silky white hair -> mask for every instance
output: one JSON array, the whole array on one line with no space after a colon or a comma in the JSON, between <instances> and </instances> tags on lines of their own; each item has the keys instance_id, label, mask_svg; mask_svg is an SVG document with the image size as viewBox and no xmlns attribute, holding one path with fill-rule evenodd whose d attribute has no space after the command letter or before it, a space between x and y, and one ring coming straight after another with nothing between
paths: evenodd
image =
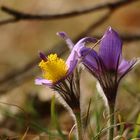
<instances>
[{"instance_id":1,"label":"silky white hair","mask_svg":"<svg viewBox=\"0 0 140 140\"><path fill-rule=\"evenodd\" d=\"M104 102L106 107L108 107L108 102L103 90L99 82L97 82L96 85L97 90L99 93L99 94L102 98Z\"/></svg>"}]
</instances>

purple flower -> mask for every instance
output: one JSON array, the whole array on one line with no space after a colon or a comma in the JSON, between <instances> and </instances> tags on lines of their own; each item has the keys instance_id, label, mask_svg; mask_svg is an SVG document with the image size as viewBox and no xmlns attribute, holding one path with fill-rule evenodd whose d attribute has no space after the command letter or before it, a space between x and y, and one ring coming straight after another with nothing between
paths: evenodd
<instances>
[{"instance_id":1,"label":"purple flower","mask_svg":"<svg viewBox=\"0 0 140 140\"><path fill-rule=\"evenodd\" d=\"M80 50L81 57L83 58L82 61L82 62L85 66L90 72L99 82L101 86L108 101L109 102L115 102L118 86L120 82L121 79L137 64L138 60L139 59L135 59L135 58L129 61L125 60L122 56L122 42L118 34L110 27L107 30L101 39L99 46L99 51L97 52L89 48L85 48Z\"/></svg>"},{"instance_id":2,"label":"purple flower","mask_svg":"<svg viewBox=\"0 0 140 140\"><path fill-rule=\"evenodd\" d=\"M35 84L40 85L54 86L54 85L58 84L64 80L71 75L76 67L76 66L78 62L79 57L81 56L80 52L82 48L84 48L86 42L95 42L95 39L93 38L87 37L82 39L75 45L73 45L73 48L66 62L62 59L57 56L57 54L50 54L47 58L41 51L40 54L39 53L40 57L43 60L39 63L39 67L42 69L43 73L43 77L45 78L38 78L35 80ZM72 46L71 42L69 43L67 43L69 47ZM66 39L67 35L63 33L63 37L65 35L65 39ZM59 35L61 34L62 37L62 31Z\"/></svg>"},{"instance_id":3,"label":"purple flower","mask_svg":"<svg viewBox=\"0 0 140 140\"><path fill-rule=\"evenodd\" d=\"M78 77L77 76L74 71L78 62L78 60L80 55L79 50L81 50L82 47L85 46L85 42L90 41L96 41L92 38L90 38L88 37L81 40L76 44L74 45L68 36L63 32L59 33L57 34L64 39L65 39L67 44L72 50L66 62L62 59L57 56L57 54L51 54L46 57L41 51L40 56L40 57L42 60L39 64L39 66L42 70L43 74L43 78L38 78L35 80L35 84L40 85L44 85L48 86L59 93L60 95L72 109L76 109L80 107L79 97L80 93L79 88L79 82L77 85ZM80 47L79 45L80 43Z\"/></svg>"},{"instance_id":4,"label":"purple flower","mask_svg":"<svg viewBox=\"0 0 140 140\"><path fill-rule=\"evenodd\" d=\"M73 72L76 66L78 59L77 54L75 53L73 53L73 55L69 57L68 58L66 62L62 59L57 56L57 54L51 54L47 57L42 53L40 53L40 58L43 60L39 63L39 67L42 69L43 74L43 78L38 78L35 80L35 84L40 85L44 85L49 87L58 92L59 94L63 99L72 109L74 108L78 108L79 106L79 101L75 95L74 90L72 85L73 83ZM72 102L72 100L75 100L75 102ZM72 95L72 99L71 97Z\"/></svg>"},{"instance_id":5,"label":"purple flower","mask_svg":"<svg viewBox=\"0 0 140 140\"><path fill-rule=\"evenodd\" d=\"M122 56L122 42L117 33L110 27L111 28L108 28L104 35L94 46L99 42L100 42L99 47L99 51L97 52L95 51L91 48L86 47L86 42L94 42L94 44L97 40L93 38L89 37L86 37L82 39L75 45L74 44L66 34L67 33L61 32L57 34L62 37L66 42L71 51L71 56L75 52L77 52L77 56L93 76L97 79L99 84L101 88L100 93L103 94L104 99L107 104L106 103L109 112L108 112L110 116L110 120L109 127L113 125L114 125L114 115L115 103L116 97L119 84L121 79L137 64L139 59L133 59L129 61L126 61ZM114 128L113 127L110 129L108 129L109 139L113 139Z\"/></svg>"}]
</instances>

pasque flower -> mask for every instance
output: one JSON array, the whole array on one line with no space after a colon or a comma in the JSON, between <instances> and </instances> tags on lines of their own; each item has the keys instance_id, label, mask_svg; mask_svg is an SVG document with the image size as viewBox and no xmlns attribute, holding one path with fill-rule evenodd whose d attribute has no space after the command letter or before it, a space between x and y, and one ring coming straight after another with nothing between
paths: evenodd
<instances>
[{"instance_id":1,"label":"pasque flower","mask_svg":"<svg viewBox=\"0 0 140 140\"><path fill-rule=\"evenodd\" d=\"M77 138L78 140L82 140L82 123L81 119L80 100L80 77L79 70L80 69L76 68L80 55L79 51L84 47L86 42L88 41L93 42L95 42L95 39L88 37L82 39L74 45L68 36L63 32L57 33L57 35L58 35L65 40L70 49L72 50L66 62L62 59L57 56L57 54L51 54L46 57L41 51L40 54L40 58L42 59L40 63L39 62L39 66L42 70L43 74L43 78L37 78L34 82L38 85L44 85L49 87L58 92L60 96L63 100L61 103L65 105L67 109L71 112L72 116L73 116L77 126L76 125L77 131ZM80 47L79 45L80 43Z\"/></svg>"},{"instance_id":2,"label":"pasque flower","mask_svg":"<svg viewBox=\"0 0 140 140\"><path fill-rule=\"evenodd\" d=\"M73 48L66 62L62 59L57 56L57 54L51 54L46 57L44 53L40 52L39 54L41 59L42 59L40 63L39 62L39 66L42 70L43 74L43 78L38 78L35 80L35 84L40 85L44 85L49 87L53 89L58 92L63 99L64 99L67 104L71 109L75 110L80 107L79 97L80 95L79 87L76 87L80 85L75 82L79 81L75 79L77 79L77 76L75 76L75 69L78 62L79 56L79 51L84 45L86 41L95 41L95 39L88 37L81 40L74 45L68 37L64 32L60 32L62 33L58 33L58 35L65 39L69 47ZM81 44L80 46L79 48L79 44Z\"/></svg>"},{"instance_id":3,"label":"pasque flower","mask_svg":"<svg viewBox=\"0 0 140 140\"><path fill-rule=\"evenodd\" d=\"M118 34L110 27L109 27L99 42L99 51L97 52L91 48L86 47L85 43L88 42L86 41L91 42L90 39L92 42L96 42L95 41L94 37L93 39L91 38L87 40L86 38L80 39L84 41L77 43L76 48L78 51L78 56L81 61L83 64L89 71L98 81L103 92L103 95L105 95L105 101L107 100L108 105L108 109L110 117L110 120L109 127L114 124L114 113L115 103L118 87L121 80L138 62L139 59L135 58L129 61L125 60L122 56L122 42ZM70 49L73 51L75 46L74 46L72 42L67 36L65 33L59 33L66 41ZM112 126L109 130L108 140L112 140L113 139L114 129Z\"/></svg>"},{"instance_id":4,"label":"pasque flower","mask_svg":"<svg viewBox=\"0 0 140 140\"><path fill-rule=\"evenodd\" d=\"M135 58L129 61L125 60L122 56L122 42L119 36L116 31L115 31L110 27L109 27L101 39L99 45L99 51L97 52L88 48L81 49L80 53L82 58L82 62L84 65L90 72L99 82L107 99L109 103L113 103L115 102L118 86L120 82L120 80L137 64L138 60L138 59Z\"/></svg>"},{"instance_id":5,"label":"pasque flower","mask_svg":"<svg viewBox=\"0 0 140 140\"><path fill-rule=\"evenodd\" d=\"M112 128L108 129L108 140L112 140L114 136L114 128L111 126L114 125L114 114L115 104L117 93L118 87L121 80L138 62L139 59L133 58L133 59L129 61L125 60L122 56L122 42L118 34L110 27L107 30L101 39L99 45L99 51L97 52L89 48L85 48L80 50L80 53L82 58L82 62L84 65L90 72L98 81L100 85L101 89L101 91L100 91L103 96L105 100L105 103L107 100L107 107L110 118L109 121L109 127L111 127Z\"/></svg>"},{"instance_id":6,"label":"pasque flower","mask_svg":"<svg viewBox=\"0 0 140 140\"><path fill-rule=\"evenodd\" d=\"M66 62L62 59L57 56L57 54L51 54L46 57L41 51L40 53L40 58L42 59L40 63L39 62L39 66L42 70L43 75L42 73L43 78L38 78L35 80L35 84L40 85L44 85L49 87L58 92L60 95L64 100L72 109L75 108L79 107L79 100L76 94L75 93L73 85L73 72L76 66L78 60L76 57L76 53L67 60ZM75 102L72 101L75 100ZM72 99L71 97L72 95Z\"/></svg>"},{"instance_id":7,"label":"pasque flower","mask_svg":"<svg viewBox=\"0 0 140 140\"><path fill-rule=\"evenodd\" d=\"M139 59L135 58L129 61L125 60L122 56L122 42L119 36L116 31L115 31L110 27L109 27L99 42L99 51L97 52L91 48L86 47L86 42L94 42L94 43L98 40L94 39L96 38L86 37L82 39L75 45L73 43L66 33L62 32L59 32L58 35L62 37L66 42L71 51L71 54L76 51L77 52L77 56L79 59L89 71L98 81L99 82L106 97L109 103L113 103L115 102L118 86L121 80L128 72L132 70L135 65L137 64Z\"/></svg>"}]
</instances>

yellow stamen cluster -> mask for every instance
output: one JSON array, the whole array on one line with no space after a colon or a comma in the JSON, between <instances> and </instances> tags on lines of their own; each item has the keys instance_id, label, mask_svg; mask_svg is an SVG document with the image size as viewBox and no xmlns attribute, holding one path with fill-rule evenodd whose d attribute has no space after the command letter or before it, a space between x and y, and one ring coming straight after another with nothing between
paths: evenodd
<instances>
[{"instance_id":1,"label":"yellow stamen cluster","mask_svg":"<svg viewBox=\"0 0 140 140\"><path fill-rule=\"evenodd\" d=\"M48 80L51 80L53 83L56 82L62 78L66 75L68 69L66 64L64 60L59 58L58 58L57 54L51 54L47 57L47 61L42 60L39 64L39 66L43 71L43 77Z\"/></svg>"}]
</instances>

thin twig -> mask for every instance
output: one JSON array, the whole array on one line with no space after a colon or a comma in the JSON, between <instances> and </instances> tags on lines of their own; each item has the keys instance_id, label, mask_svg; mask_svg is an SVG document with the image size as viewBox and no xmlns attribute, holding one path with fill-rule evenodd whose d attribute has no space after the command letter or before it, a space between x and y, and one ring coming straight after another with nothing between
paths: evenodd
<instances>
[{"instance_id":1,"label":"thin twig","mask_svg":"<svg viewBox=\"0 0 140 140\"><path fill-rule=\"evenodd\" d=\"M107 8L112 10L125 5L138 1L139 0L118 0L118 1L111 3L102 3L98 5L88 8L84 9L71 11L66 13L54 14L52 15L48 14L40 15L27 13L16 10L12 8L6 7L8 6L3 6L0 8L3 12L8 14L9 15L13 16L13 18L11 18L4 20L0 21L0 25L3 25L11 23L18 22L22 20L49 20L56 19L67 18L76 16L85 14L93 12L100 10L105 9Z\"/></svg>"}]
</instances>

